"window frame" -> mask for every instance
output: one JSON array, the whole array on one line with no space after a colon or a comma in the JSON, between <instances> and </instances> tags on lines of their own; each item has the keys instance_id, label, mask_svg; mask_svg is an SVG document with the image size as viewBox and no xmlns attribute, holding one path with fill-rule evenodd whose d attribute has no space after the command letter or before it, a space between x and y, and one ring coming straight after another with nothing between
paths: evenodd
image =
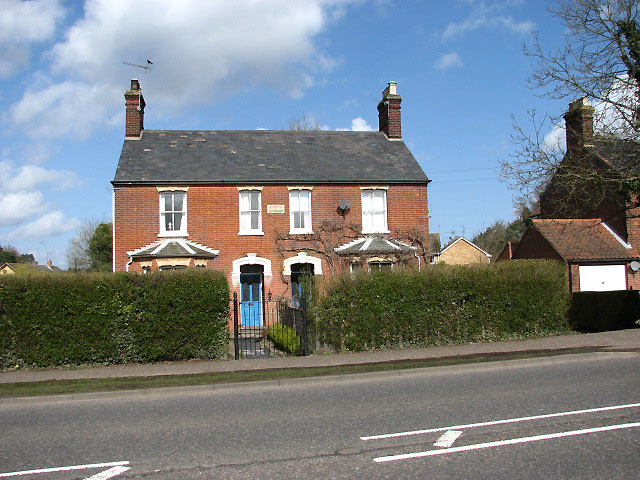
<instances>
[{"instance_id":1,"label":"window frame","mask_svg":"<svg viewBox=\"0 0 640 480\"><path fill-rule=\"evenodd\" d=\"M262 228L262 200L261 189L253 188L246 188L244 189L239 189L239 194L238 198L239 204L239 235L264 235ZM258 217L257 220L258 225L256 229L248 228L250 229L243 228L243 213L248 213L250 214L256 212ZM243 210L243 195L250 195L255 193L257 196L257 201L258 205L256 210L251 210L251 201L249 198L249 210ZM251 225L251 215L249 215L249 225Z\"/></svg>"},{"instance_id":2,"label":"window frame","mask_svg":"<svg viewBox=\"0 0 640 480\"><path fill-rule=\"evenodd\" d=\"M188 232L187 224L188 218L187 195L187 191L183 190L161 190L159 193L159 224L160 230L159 237L188 237ZM182 213L181 225L179 230L166 230L166 214L174 215L177 213ZM182 206L182 210L175 210L175 195L183 195ZM171 194L172 200L172 210L165 210L166 201L164 197Z\"/></svg>"},{"instance_id":3,"label":"window frame","mask_svg":"<svg viewBox=\"0 0 640 480\"><path fill-rule=\"evenodd\" d=\"M312 192L310 188L289 188L289 198L290 234L306 234L313 233L312 226ZM300 195L304 192L308 197L308 210L303 211L302 209L294 210L292 207L293 203L292 200L294 195L298 195L298 206L300 206ZM308 213L309 214L300 218L308 218L308 226L295 228L294 213Z\"/></svg>"},{"instance_id":4,"label":"window frame","mask_svg":"<svg viewBox=\"0 0 640 480\"><path fill-rule=\"evenodd\" d=\"M390 233L388 229L388 214L387 191L387 187L362 187L361 198L362 222L362 233L366 234L373 233ZM374 218L378 215L373 207L373 201L377 193L382 196L384 210L382 211L383 221L383 226L375 226ZM366 211L365 208L365 197L370 195L371 199L369 200L370 206Z\"/></svg>"}]
</instances>

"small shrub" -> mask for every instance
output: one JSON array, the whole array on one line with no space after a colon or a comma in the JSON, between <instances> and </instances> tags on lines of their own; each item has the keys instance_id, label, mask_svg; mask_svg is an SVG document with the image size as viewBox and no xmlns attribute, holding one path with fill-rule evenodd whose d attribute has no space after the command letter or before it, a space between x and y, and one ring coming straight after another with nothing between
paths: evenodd
<instances>
[{"instance_id":1,"label":"small shrub","mask_svg":"<svg viewBox=\"0 0 640 480\"><path fill-rule=\"evenodd\" d=\"M295 329L280 323L276 323L268 328L267 333L268 338L272 341L275 347L284 352L294 355L299 355L301 352L301 337L296 333Z\"/></svg>"}]
</instances>

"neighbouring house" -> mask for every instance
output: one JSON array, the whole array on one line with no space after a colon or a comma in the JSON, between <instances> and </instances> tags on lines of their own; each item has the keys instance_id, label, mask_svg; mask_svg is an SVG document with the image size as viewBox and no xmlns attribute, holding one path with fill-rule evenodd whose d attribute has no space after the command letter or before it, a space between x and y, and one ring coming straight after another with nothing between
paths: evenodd
<instances>
[{"instance_id":1,"label":"neighbouring house","mask_svg":"<svg viewBox=\"0 0 640 480\"><path fill-rule=\"evenodd\" d=\"M470 241L460 235L454 239L440 252L434 256L433 263L445 263L449 265L489 264L492 256Z\"/></svg>"},{"instance_id":2,"label":"neighbouring house","mask_svg":"<svg viewBox=\"0 0 640 480\"><path fill-rule=\"evenodd\" d=\"M379 131L369 132L331 131L306 131L144 130L145 103L138 81L134 79L125 94L126 134L113 184L114 271L144 272L186 268L207 268L225 271L233 292L238 292L242 315L251 310L260 323L260 304L266 298L292 297L299 293L302 277L306 275L321 276L360 268L381 269L404 265L418 267L429 259L429 237L427 187L430 181L403 141L401 131L401 97L396 93L396 82L389 82L378 105Z\"/></svg>"},{"instance_id":3,"label":"neighbouring house","mask_svg":"<svg viewBox=\"0 0 640 480\"><path fill-rule=\"evenodd\" d=\"M508 241L503 248L499 254L494 261L501 261L508 260L512 259L514 251L517 249L519 242L515 241Z\"/></svg>"},{"instance_id":4,"label":"neighbouring house","mask_svg":"<svg viewBox=\"0 0 640 480\"><path fill-rule=\"evenodd\" d=\"M560 260L567 265L570 291L574 292L640 289L639 259L640 251L640 222L638 208L630 204L620 192L598 185L592 185L587 177L584 182L568 186L561 175L555 174L540 197L540 210L511 253L511 259L543 258ZM640 153L640 144L634 141L604 138L593 134L593 109L585 97L570 104L568 111L565 115L567 152L560 166L570 172L573 165L593 171L595 176L614 175L618 169L629 165L630 161L636 162Z\"/></svg>"},{"instance_id":5,"label":"neighbouring house","mask_svg":"<svg viewBox=\"0 0 640 480\"><path fill-rule=\"evenodd\" d=\"M64 271L58 267L53 265L51 260L49 260L46 265L39 265L36 263L5 263L0 266L0 275L26 274L43 273L59 273Z\"/></svg>"}]
</instances>

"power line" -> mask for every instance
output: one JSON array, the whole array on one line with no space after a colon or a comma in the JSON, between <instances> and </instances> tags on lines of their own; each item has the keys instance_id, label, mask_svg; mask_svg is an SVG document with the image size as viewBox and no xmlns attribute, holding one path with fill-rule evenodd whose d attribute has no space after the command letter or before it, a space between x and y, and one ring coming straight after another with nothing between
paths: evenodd
<instances>
[{"instance_id":1,"label":"power line","mask_svg":"<svg viewBox=\"0 0 640 480\"><path fill-rule=\"evenodd\" d=\"M473 179L463 180L443 181L433 181L430 183L457 183L472 182L479 181L498 180L494 177L489 177L491 178L485 178Z\"/></svg>"},{"instance_id":2,"label":"power line","mask_svg":"<svg viewBox=\"0 0 640 480\"><path fill-rule=\"evenodd\" d=\"M462 172L472 171L489 170L494 170L497 168L495 167L484 167L482 168L461 169L450 170L434 171L427 171L426 173L432 174L437 173L441 173Z\"/></svg>"}]
</instances>

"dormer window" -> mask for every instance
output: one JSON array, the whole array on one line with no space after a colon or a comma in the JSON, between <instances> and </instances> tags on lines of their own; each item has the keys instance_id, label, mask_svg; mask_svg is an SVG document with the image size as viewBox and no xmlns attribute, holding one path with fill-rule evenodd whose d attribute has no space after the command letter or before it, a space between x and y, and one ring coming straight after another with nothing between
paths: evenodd
<instances>
[{"instance_id":1,"label":"dormer window","mask_svg":"<svg viewBox=\"0 0 640 480\"><path fill-rule=\"evenodd\" d=\"M187 236L187 215L186 192L182 191L166 191L160 193L160 236Z\"/></svg>"}]
</instances>

